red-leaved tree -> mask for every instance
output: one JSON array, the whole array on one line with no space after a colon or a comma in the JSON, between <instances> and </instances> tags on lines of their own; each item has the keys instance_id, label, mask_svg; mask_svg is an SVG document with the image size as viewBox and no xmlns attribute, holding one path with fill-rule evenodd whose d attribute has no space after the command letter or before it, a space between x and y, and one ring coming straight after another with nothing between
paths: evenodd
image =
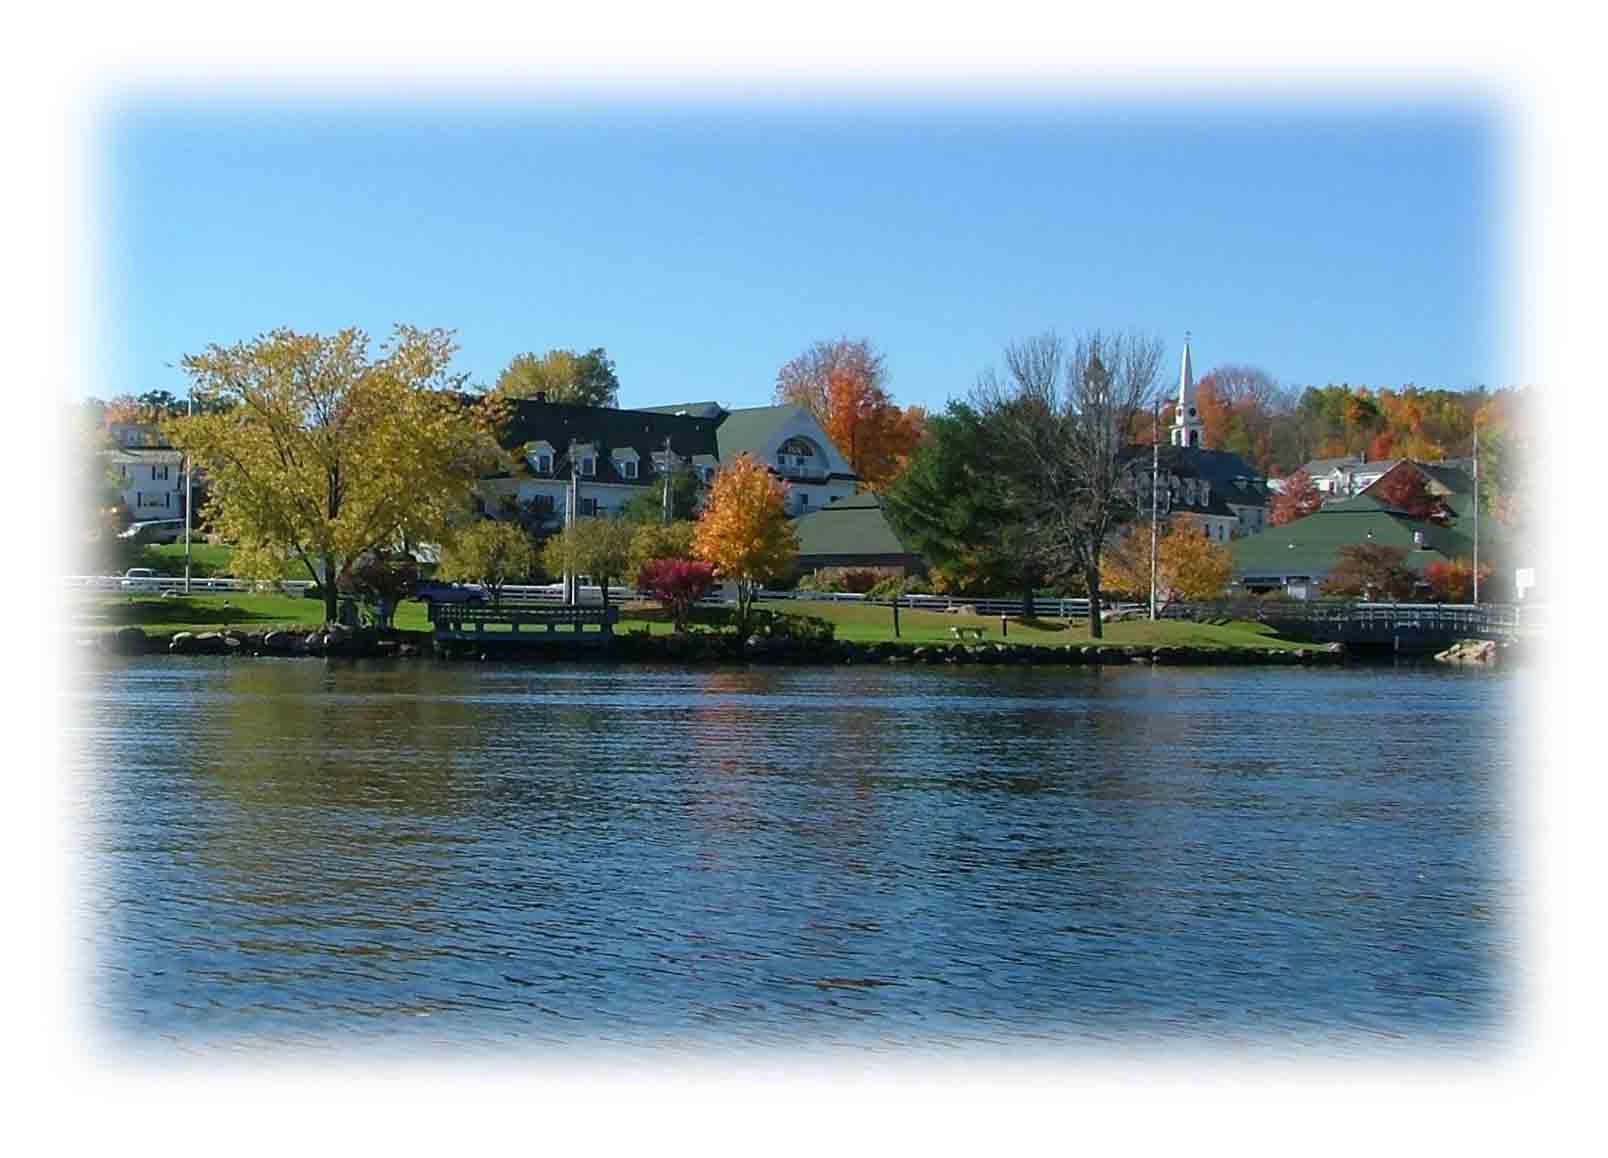
<instances>
[{"instance_id":1,"label":"red-leaved tree","mask_svg":"<svg viewBox=\"0 0 1608 1158\"><path fill-rule=\"evenodd\" d=\"M1385 504L1401 510L1411 518L1444 522L1450 515L1442 499L1430 490L1425 476L1409 463L1403 462L1394 467L1368 488L1368 492Z\"/></svg>"},{"instance_id":2,"label":"red-leaved tree","mask_svg":"<svg viewBox=\"0 0 1608 1158\"><path fill-rule=\"evenodd\" d=\"M1468 559L1460 558L1452 561L1437 560L1426 565L1423 570L1423 576L1429 586L1433 599L1438 602L1453 603L1468 603L1473 601L1473 567ZM1492 570L1488 565L1481 565L1479 572L1482 585L1488 585Z\"/></svg>"},{"instance_id":3,"label":"red-leaved tree","mask_svg":"<svg viewBox=\"0 0 1608 1158\"><path fill-rule=\"evenodd\" d=\"M1323 494L1304 470L1299 470L1284 479L1283 490L1274 494L1270 503L1269 522L1273 525L1283 525L1313 513L1322 507Z\"/></svg>"},{"instance_id":4,"label":"red-leaved tree","mask_svg":"<svg viewBox=\"0 0 1608 1158\"><path fill-rule=\"evenodd\" d=\"M636 582L637 589L659 602L671 615L675 631L684 633L693 606L707 594L714 582L714 566L708 562L678 558L652 559L642 566Z\"/></svg>"}]
</instances>

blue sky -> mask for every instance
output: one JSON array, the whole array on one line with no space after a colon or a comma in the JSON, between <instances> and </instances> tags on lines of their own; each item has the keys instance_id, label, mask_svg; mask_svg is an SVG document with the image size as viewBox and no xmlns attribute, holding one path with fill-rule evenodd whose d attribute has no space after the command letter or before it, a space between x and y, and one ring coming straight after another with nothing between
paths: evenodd
<instances>
[{"instance_id":1,"label":"blue sky","mask_svg":"<svg viewBox=\"0 0 1608 1158\"><path fill-rule=\"evenodd\" d=\"M1184 330L1193 330L1196 371L1229 361L1259 365L1287 384L1500 386L1498 124L1470 105L1139 104L1071 98L1012 104L668 106L446 104L414 107L300 103L134 104L104 124L104 307L96 335L94 395L184 388L179 356L279 326L327 331L357 324L379 338L397 321L456 330L459 368L486 385L518 351L604 346L615 360L625 406L709 398L739 406L768 402L777 367L821 337L868 336L885 355L896 400L936 407L965 391L1008 341L1049 329L1134 328L1161 336L1174 365Z\"/></svg>"}]
</instances>

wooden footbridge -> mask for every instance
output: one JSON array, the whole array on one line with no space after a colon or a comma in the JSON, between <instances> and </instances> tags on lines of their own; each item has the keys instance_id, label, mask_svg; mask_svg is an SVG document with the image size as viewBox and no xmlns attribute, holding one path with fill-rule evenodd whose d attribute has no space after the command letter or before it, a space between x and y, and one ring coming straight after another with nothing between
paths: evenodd
<instances>
[{"instance_id":1,"label":"wooden footbridge","mask_svg":"<svg viewBox=\"0 0 1608 1158\"><path fill-rule=\"evenodd\" d=\"M1220 604L1185 604L1167 608L1166 617L1197 618L1217 614L1229 618L1250 619L1267 624L1283 636L1341 645L1409 651L1439 650L1461 640L1479 639L1508 643L1539 636L1545 620L1544 606L1516 604L1439 604L1301 601L1266 603L1245 601Z\"/></svg>"},{"instance_id":2,"label":"wooden footbridge","mask_svg":"<svg viewBox=\"0 0 1608 1158\"><path fill-rule=\"evenodd\" d=\"M433 603L428 610L437 643L453 642L539 644L547 642L605 646L611 641L619 613L617 607L515 604L490 605ZM569 627L568 631L560 632L559 627Z\"/></svg>"}]
</instances>

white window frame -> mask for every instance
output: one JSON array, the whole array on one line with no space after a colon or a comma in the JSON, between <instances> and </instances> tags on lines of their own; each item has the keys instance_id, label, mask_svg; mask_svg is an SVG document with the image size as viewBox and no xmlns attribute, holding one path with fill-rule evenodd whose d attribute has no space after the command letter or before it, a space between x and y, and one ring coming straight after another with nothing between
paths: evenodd
<instances>
[{"instance_id":1,"label":"white window frame","mask_svg":"<svg viewBox=\"0 0 1608 1158\"><path fill-rule=\"evenodd\" d=\"M580 458L578 466L579 474L583 477L595 477L596 471L596 457L593 455L588 455Z\"/></svg>"}]
</instances>

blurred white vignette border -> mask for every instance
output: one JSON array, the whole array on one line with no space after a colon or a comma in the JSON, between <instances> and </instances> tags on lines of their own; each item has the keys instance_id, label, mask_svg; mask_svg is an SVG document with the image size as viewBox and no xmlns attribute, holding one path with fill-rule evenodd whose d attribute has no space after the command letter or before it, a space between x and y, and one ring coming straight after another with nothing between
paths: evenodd
<instances>
[{"instance_id":1,"label":"blurred white vignette border","mask_svg":"<svg viewBox=\"0 0 1608 1158\"><path fill-rule=\"evenodd\" d=\"M1602 230L1600 84L1590 31L1547 16L1367 3L1291 17L1288 5L1149 5L1137 18L1021 5L882 9L830 2L762 16L734 4L525 15L367 5L357 10L300 4L231 12L189 4L171 10L52 14L40 39L13 42L26 71L12 78L11 222L23 259L10 270L22 367L9 384L14 413L41 394L73 396L93 376L103 234L98 123L110 107L142 96L390 102L616 101L1005 103L1059 98L1380 101L1422 98L1488 101L1504 134L1506 223L1494 280L1502 339L1492 383L1540 383L1548 393L1549 575L1599 575L1592 524L1577 520L1573 498L1594 493L1584 473L1598 461L1565 432L1599 427L1594 406L1564 424L1600 369ZM24 1030L11 1052L29 1079L19 1100L57 1140L115 1142L120 1150L277 1149L293 1135L319 1151L362 1142L435 1150L498 1142L567 1149L879 1146L900 1142L997 1153L1022 1144L1226 1150L1525 1146L1586 1108L1602 1000L1595 977L1600 846L1593 680L1581 648L1553 644L1527 712L1512 851L1519 857L1522 1015L1497 1057L1469 1060L1274 1063L1206 1052L1140 1060L839 1057L829 1065L781 1056L739 1068L716 1059L604 1069L573 1063L455 1065L448 1057L390 1069L302 1058L144 1070L97 1056L75 979L86 939L65 780L74 709L56 618L61 593L52 585L13 604L13 625L32 620L7 662L8 732L27 745L16 769L9 881L22 928L10 945L10 990ZM26 476L47 489L60 474L49 441L23 439ZM1565 624L1584 583L1551 583L1552 623ZM36 549L10 566L40 565Z\"/></svg>"}]
</instances>

